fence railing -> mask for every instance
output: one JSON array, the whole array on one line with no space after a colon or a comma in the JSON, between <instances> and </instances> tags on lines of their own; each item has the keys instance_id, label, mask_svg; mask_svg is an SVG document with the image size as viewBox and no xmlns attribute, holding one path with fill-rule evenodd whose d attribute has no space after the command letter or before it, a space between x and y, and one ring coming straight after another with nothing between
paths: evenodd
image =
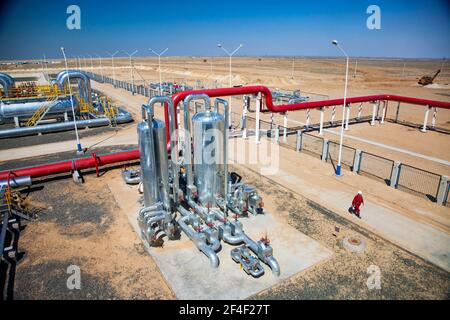
<instances>
[{"instance_id":1,"label":"fence railing","mask_svg":"<svg viewBox=\"0 0 450 320\"><path fill-rule=\"evenodd\" d=\"M361 154L359 163L356 171L357 173L373 177L379 179L383 181L388 185L390 185L394 161L374 154L362 151Z\"/></svg>"},{"instance_id":2,"label":"fence railing","mask_svg":"<svg viewBox=\"0 0 450 320\"><path fill-rule=\"evenodd\" d=\"M449 190L450 186L449 177L441 175L395 161L384 157L343 145L341 163L342 167L357 173L382 181L392 187L411 192L417 195L424 196L435 202L450 207ZM339 144L333 141L324 140L322 137L301 131L296 131L291 128L285 128L269 121L259 120L259 135L275 139L282 145L295 150L307 153L324 161L336 164L338 160ZM140 85L134 86L130 83L95 74L89 73L90 77L96 81L108 83L127 90L149 97L155 94L154 89ZM243 119L240 113L231 112L231 125L234 130L243 128ZM247 116L244 121L248 136L255 134L256 119ZM286 129L286 136L283 135Z\"/></svg>"},{"instance_id":3,"label":"fence railing","mask_svg":"<svg viewBox=\"0 0 450 320\"><path fill-rule=\"evenodd\" d=\"M381 181L387 185L405 191L410 192L415 195L421 196L450 208L450 182L448 177L444 176L408 165L374 154L356 149L343 144L341 162L342 167L362 175ZM275 131L278 136L271 137L278 140L280 145L306 153L336 166L338 159L339 145L337 142L325 140L318 136L308 133L299 130L295 132L287 130L286 140L283 136L284 128L278 125L278 130ZM246 123L254 125L254 118ZM266 132L261 131L261 137Z\"/></svg>"},{"instance_id":4,"label":"fence railing","mask_svg":"<svg viewBox=\"0 0 450 320\"><path fill-rule=\"evenodd\" d=\"M432 201L436 201L437 199L441 177L440 175L414 167L404 164L402 164L397 184L399 189L403 189L417 193L421 195L424 195Z\"/></svg>"}]
</instances>

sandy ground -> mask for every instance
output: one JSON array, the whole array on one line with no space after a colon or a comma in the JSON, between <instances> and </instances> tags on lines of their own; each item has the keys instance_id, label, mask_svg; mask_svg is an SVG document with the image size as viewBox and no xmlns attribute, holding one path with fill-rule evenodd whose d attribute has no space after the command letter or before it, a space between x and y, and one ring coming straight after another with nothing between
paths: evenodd
<instances>
[{"instance_id":1,"label":"sandy ground","mask_svg":"<svg viewBox=\"0 0 450 320\"><path fill-rule=\"evenodd\" d=\"M42 190L32 193L27 200L32 205L44 208L36 221L28 224L26 231L20 238L20 247L28 253L17 269L15 288L15 299L172 299L174 296L153 261L146 253L139 238L128 223L127 219L118 208L106 184L109 172L100 179L89 176L84 185L77 185L69 180L49 182L44 184ZM81 290L69 290L65 284L69 275L66 269L71 265L78 265L81 271Z\"/></svg>"},{"instance_id":2,"label":"sandy ground","mask_svg":"<svg viewBox=\"0 0 450 320\"><path fill-rule=\"evenodd\" d=\"M125 214L119 209L106 183L111 174L118 174L116 170L107 172L99 178L89 174L84 185L76 185L69 179L44 183L42 190L31 193L27 200L33 206L44 208L36 221L27 224L26 232L22 234L19 245L27 254L17 268L15 299L169 299L174 298L151 257L144 253L141 243L129 224ZM253 297L255 299L448 299L450 286L448 273L397 247L370 232L311 201L257 174L232 166L244 177L245 181L256 186L263 197L267 209L275 214L277 218L294 227L333 251L332 258L301 273ZM68 290L66 286L68 265L78 265L81 270L81 290ZM343 248L341 242L344 236L352 236L366 242L367 248L363 253L352 253ZM379 266L381 273L381 290L369 290L366 283L370 275L367 270L370 265Z\"/></svg>"}]
</instances>

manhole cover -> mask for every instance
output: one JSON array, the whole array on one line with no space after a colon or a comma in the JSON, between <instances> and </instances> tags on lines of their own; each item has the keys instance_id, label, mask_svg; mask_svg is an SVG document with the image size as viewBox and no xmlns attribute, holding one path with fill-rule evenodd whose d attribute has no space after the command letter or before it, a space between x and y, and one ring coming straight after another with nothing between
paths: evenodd
<instances>
[{"instance_id":1,"label":"manhole cover","mask_svg":"<svg viewBox=\"0 0 450 320\"><path fill-rule=\"evenodd\" d=\"M365 242L362 240L356 238L350 237L345 237L343 240L343 247L348 250L354 252L361 252L365 250L366 246Z\"/></svg>"}]
</instances>

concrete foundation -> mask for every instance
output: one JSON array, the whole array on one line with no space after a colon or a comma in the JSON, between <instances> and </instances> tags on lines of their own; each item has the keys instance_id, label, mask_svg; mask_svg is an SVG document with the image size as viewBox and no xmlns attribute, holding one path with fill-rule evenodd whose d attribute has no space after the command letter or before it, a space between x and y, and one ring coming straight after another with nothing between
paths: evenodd
<instances>
[{"instance_id":1,"label":"concrete foundation","mask_svg":"<svg viewBox=\"0 0 450 320\"><path fill-rule=\"evenodd\" d=\"M230 253L231 249L235 247L222 242L222 248L218 253L220 264L218 269L211 269L208 260L182 232L181 240L173 241L165 241L163 248L145 247L155 261L177 297L181 299L244 299L268 288L332 256L332 251L280 220L272 214L266 213L265 215L253 216L249 218L241 218L246 233L256 241L267 233L274 250L274 256L278 261L281 268L281 276L275 277L272 273L270 268L264 264L265 274L256 280L245 273L231 258ZM131 225L136 232L140 234L136 219L139 208L137 186L127 186L119 176L108 179L108 185L122 211L126 214Z\"/></svg>"}]
</instances>

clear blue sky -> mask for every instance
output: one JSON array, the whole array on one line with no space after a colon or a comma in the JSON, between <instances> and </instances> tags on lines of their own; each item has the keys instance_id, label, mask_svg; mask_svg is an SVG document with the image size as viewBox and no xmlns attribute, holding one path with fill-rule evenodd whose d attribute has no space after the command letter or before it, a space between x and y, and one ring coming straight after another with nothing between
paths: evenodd
<instances>
[{"instance_id":1,"label":"clear blue sky","mask_svg":"<svg viewBox=\"0 0 450 320\"><path fill-rule=\"evenodd\" d=\"M47 57L61 58L60 46L66 47L69 56L92 54L106 55L105 51L126 50L131 51L139 49L138 55L149 55L148 47L160 50L169 47L168 55L223 55L216 45L219 41L231 51L242 42L241 55L333 56L340 55L330 43L331 39L338 39L350 56L426 58L437 58L450 57L450 0L418 0L356 1L346 0L322 1L246 0L208 1L186 0L137 1L55 0L24 1L18 0L0 0L0 59L24 59L41 58L45 53ZM81 7L81 30L67 30L66 25L66 7L72 3ZM366 9L371 3L381 7L381 30L370 30L366 28Z\"/></svg>"}]
</instances>

